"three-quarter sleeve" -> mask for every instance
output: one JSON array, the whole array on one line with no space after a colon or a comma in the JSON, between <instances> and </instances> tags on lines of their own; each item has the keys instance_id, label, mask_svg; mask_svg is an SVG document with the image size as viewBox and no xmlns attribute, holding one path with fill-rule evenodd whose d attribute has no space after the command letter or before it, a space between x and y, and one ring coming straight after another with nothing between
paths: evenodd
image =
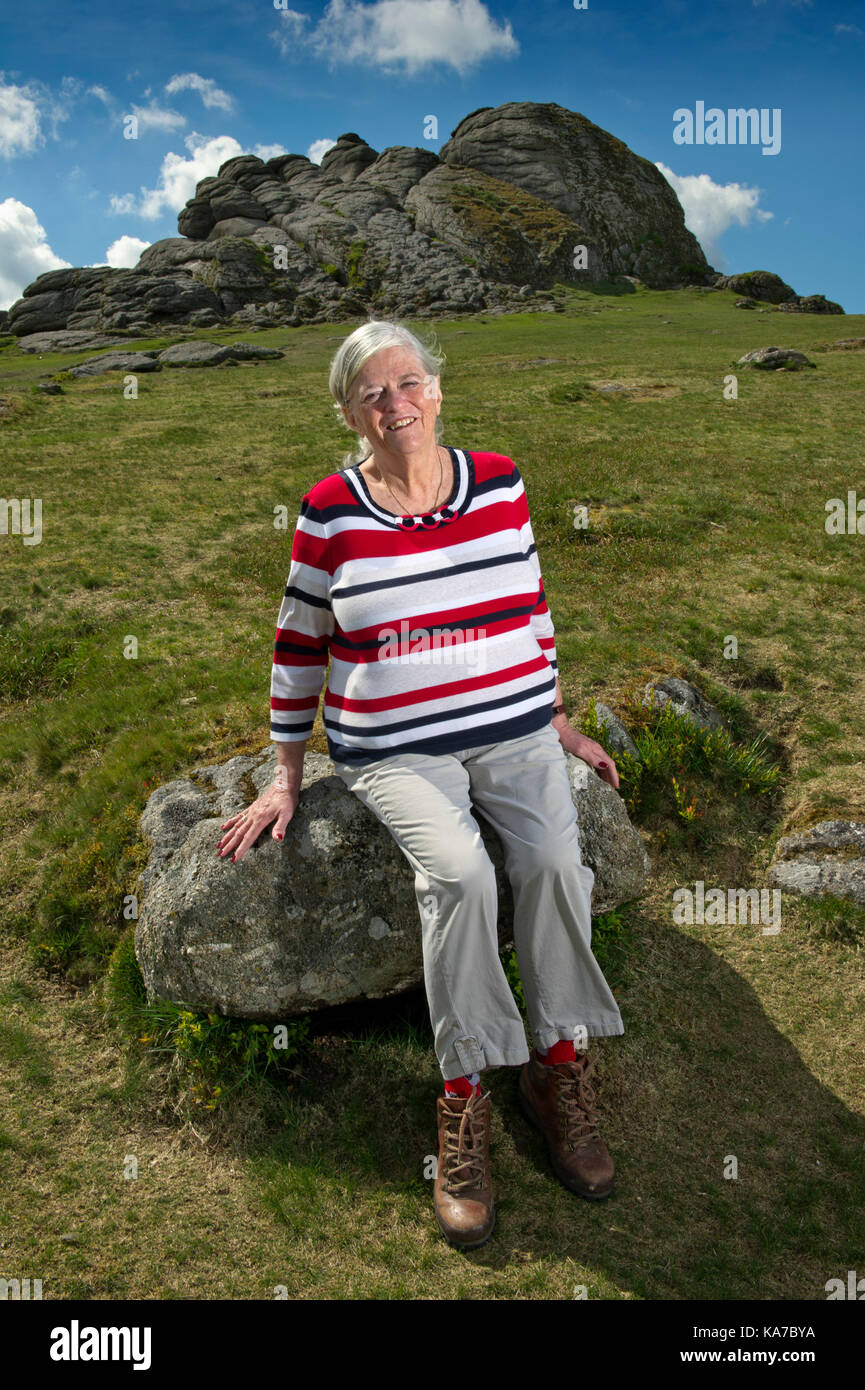
<instances>
[{"instance_id":1,"label":"three-quarter sleeve","mask_svg":"<svg viewBox=\"0 0 865 1390\"><path fill-rule=\"evenodd\" d=\"M271 713L270 738L276 741L306 741L311 735L327 668L330 639L335 627L330 596L332 578L328 564L328 544L324 526L316 519L317 514L304 495L293 540L290 569L277 621L271 675Z\"/></svg>"}]
</instances>

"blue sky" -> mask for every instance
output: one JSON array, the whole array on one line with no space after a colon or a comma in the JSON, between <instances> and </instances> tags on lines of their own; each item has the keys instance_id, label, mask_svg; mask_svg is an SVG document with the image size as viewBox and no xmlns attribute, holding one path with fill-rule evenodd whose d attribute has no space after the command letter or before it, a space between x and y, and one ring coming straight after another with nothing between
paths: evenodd
<instances>
[{"instance_id":1,"label":"blue sky","mask_svg":"<svg viewBox=\"0 0 865 1390\"><path fill-rule=\"evenodd\" d=\"M342 132L354 131L379 151L390 145L417 145L437 151L469 111L510 101L554 101L583 114L663 169L712 265L725 273L765 268L781 275L799 294L822 293L852 313L864 313L862 83L865 70L865 2L857 0L584 0L521 0L521 4L468 0L169 0L151 0L141 7L98 0L42 0L41 5L8 4L0 28L0 307L8 307L38 273L65 265L134 265L144 245L177 234L176 215L200 179L236 153L302 153L317 161ZM747 143L725 142L677 143L674 133L701 102L706 113L742 108L766 111L764 134ZM138 116L138 138L124 139L124 117ZM425 139L427 117L436 116L439 139Z\"/></svg>"}]
</instances>

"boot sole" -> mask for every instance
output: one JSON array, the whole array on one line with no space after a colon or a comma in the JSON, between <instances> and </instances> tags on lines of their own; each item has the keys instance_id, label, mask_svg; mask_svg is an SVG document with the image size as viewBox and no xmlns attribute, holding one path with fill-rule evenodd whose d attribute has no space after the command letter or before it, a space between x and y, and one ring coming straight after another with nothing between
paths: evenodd
<instances>
[{"instance_id":1,"label":"boot sole","mask_svg":"<svg viewBox=\"0 0 865 1390\"><path fill-rule=\"evenodd\" d=\"M435 1211L436 1222L441 1233L449 1245L456 1249L471 1250L479 1248L488 1242L495 1230L496 1220L495 1211L493 1215L492 1224L489 1231L482 1239L471 1242L467 1242L456 1239L445 1227L439 1217L439 1212Z\"/></svg>"},{"instance_id":2,"label":"boot sole","mask_svg":"<svg viewBox=\"0 0 865 1390\"><path fill-rule=\"evenodd\" d=\"M535 1113L521 1087L518 1086L518 1098L523 1113L526 1118L543 1136L547 1144L548 1155L552 1169L558 1179L568 1190L589 1200L599 1201L608 1198L614 1190L614 1178L606 1189L595 1191L586 1191L573 1177L560 1167L551 1151L543 1125Z\"/></svg>"}]
</instances>

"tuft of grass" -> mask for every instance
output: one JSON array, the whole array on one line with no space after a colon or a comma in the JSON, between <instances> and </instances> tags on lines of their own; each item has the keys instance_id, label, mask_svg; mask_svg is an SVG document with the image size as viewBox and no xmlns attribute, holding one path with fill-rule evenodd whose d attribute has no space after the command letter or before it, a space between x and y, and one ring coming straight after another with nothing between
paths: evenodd
<instances>
[{"instance_id":1,"label":"tuft of grass","mask_svg":"<svg viewBox=\"0 0 865 1390\"><path fill-rule=\"evenodd\" d=\"M303 1018L275 1026L228 1017L213 1011L196 1011L163 999L148 1001L144 982L134 951L134 930L129 930L119 941L112 955L105 990L107 1014L132 1046L145 1047L151 1054L169 1059L184 1079L188 1101L209 1111L224 1103L230 1095L255 1081L274 1080L294 1073L291 1064L304 1050L309 1034L309 1019Z\"/></svg>"},{"instance_id":2,"label":"tuft of grass","mask_svg":"<svg viewBox=\"0 0 865 1390\"><path fill-rule=\"evenodd\" d=\"M550 403L564 405L581 402L593 398L596 394L595 389L590 383L580 380L564 383L550 387L547 393Z\"/></svg>"},{"instance_id":3,"label":"tuft of grass","mask_svg":"<svg viewBox=\"0 0 865 1390\"><path fill-rule=\"evenodd\" d=\"M8 1068L19 1070L24 1083L42 1088L50 1086L53 1079L53 1070L50 1059L38 1034L31 1027L0 1019L0 1059Z\"/></svg>"},{"instance_id":4,"label":"tuft of grass","mask_svg":"<svg viewBox=\"0 0 865 1390\"><path fill-rule=\"evenodd\" d=\"M526 1001L520 975L516 952L514 948L502 958L504 971L513 995L524 1021L527 1021Z\"/></svg>"},{"instance_id":5,"label":"tuft of grass","mask_svg":"<svg viewBox=\"0 0 865 1390\"><path fill-rule=\"evenodd\" d=\"M858 952L865 944L865 907L827 893L819 898L803 900L803 921L807 931L817 940L852 947Z\"/></svg>"},{"instance_id":6,"label":"tuft of grass","mask_svg":"<svg viewBox=\"0 0 865 1390\"><path fill-rule=\"evenodd\" d=\"M684 824L691 824L704 813L698 806L699 796L708 797L713 786L734 797L747 793L756 798L772 798L780 789L780 767L768 760L768 735L760 733L746 745L739 745L725 729L709 730L698 727L667 704L644 707L634 695L627 697L625 722L640 756L612 752L606 727L598 722L594 699L590 702L580 725L583 732L600 743L614 757L620 779L620 791L631 814L639 820L667 805ZM690 791L679 778L690 773Z\"/></svg>"},{"instance_id":7,"label":"tuft of grass","mask_svg":"<svg viewBox=\"0 0 865 1390\"><path fill-rule=\"evenodd\" d=\"M69 612L62 622L47 622L34 626L24 624L18 613L6 608L0 616L0 701L10 703L48 696L56 697L68 691L86 673L93 639L98 633L101 641L100 624L95 619L81 612Z\"/></svg>"}]
</instances>

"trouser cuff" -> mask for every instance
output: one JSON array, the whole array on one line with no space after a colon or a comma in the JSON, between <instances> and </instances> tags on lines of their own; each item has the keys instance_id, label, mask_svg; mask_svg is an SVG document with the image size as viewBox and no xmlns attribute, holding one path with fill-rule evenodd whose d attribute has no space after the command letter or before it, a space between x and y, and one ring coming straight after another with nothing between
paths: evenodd
<instances>
[{"instance_id":1,"label":"trouser cuff","mask_svg":"<svg viewBox=\"0 0 865 1390\"><path fill-rule=\"evenodd\" d=\"M499 1044L493 1043L483 1038L459 1039L439 1059L443 1079L447 1081L465 1075L471 1075L474 1071L481 1072L490 1067L505 1066L520 1066L527 1062L530 1056L525 1034L521 1030L519 1036L512 1037ZM474 1058L474 1065L466 1064Z\"/></svg>"},{"instance_id":2,"label":"trouser cuff","mask_svg":"<svg viewBox=\"0 0 865 1390\"><path fill-rule=\"evenodd\" d=\"M559 1041L572 1041L577 1051L585 1050L590 1037L615 1036L624 1034L624 1026L621 1018L613 1016L601 1016L596 1019L557 1028L540 1029L533 1035L536 1048L540 1052L546 1052Z\"/></svg>"}]
</instances>

